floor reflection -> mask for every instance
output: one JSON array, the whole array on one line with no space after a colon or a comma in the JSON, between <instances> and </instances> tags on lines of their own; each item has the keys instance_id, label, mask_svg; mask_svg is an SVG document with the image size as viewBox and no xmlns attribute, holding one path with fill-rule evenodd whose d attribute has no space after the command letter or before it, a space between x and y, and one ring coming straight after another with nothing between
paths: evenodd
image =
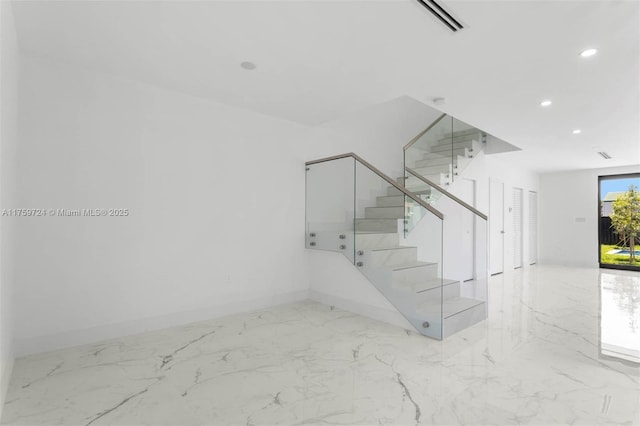
<instances>
[{"instance_id":1,"label":"floor reflection","mask_svg":"<svg viewBox=\"0 0 640 426\"><path fill-rule=\"evenodd\" d=\"M633 272L600 272L601 315L600 330L601 354L606 356L613 357L640 364L640 274Z\"/></svg>"}]
</instances>

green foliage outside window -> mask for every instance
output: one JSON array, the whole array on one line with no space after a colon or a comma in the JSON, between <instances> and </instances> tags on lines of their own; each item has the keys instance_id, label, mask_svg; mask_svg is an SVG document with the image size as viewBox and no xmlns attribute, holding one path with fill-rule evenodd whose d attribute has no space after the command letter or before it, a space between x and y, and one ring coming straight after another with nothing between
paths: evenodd
<instances>
[{"instance_id":1,"label":"green foliage outside window","mask_svg":"<svg viewBox=\"0 0 640 426\"><path fill-rule=\"evenodd\" d=\"M620 245L629 247L630 255L630 263L635 263L635 250L636 242L640 242L640 193L635 185L631 185L628 191L617 198L612 204L613 212L610 216L613 227L616 233L620 238Z\"/></svg>"}]
</instances>

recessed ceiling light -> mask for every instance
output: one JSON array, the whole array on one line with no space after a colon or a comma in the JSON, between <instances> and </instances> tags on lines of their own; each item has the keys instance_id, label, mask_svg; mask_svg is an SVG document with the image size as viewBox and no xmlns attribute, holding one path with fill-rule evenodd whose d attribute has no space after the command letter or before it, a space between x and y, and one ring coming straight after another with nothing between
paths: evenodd
<instances>
[{"instance_id":1,"label":"recessed ceiling light","mask_svg":"<svg viewBox=\"0 0 640 426\"><path fill-rule=\"evenodd\" d=\"M580 53L580 56L584 58L594 56L598 51L598 50L594 48L590 48L585 50Z\"/></svg>"},{"instance_id":2,"label":"recessed ceiling light","mask_svg":"<svg viewBox=\"0 0 640 426\"><path fill-rule=\"evenodd\" d=\"M257 68L257 67L254 63L246 61L245 61L240 64L240 65L243 69L248 70L253 70Z\"/></svg>"},{"instance_id":3,"label":"recessed ceiling light","mask_svg":"<svg viewBox=\"0 0 640 426\"><path fill-rule=\"evenodd\" d=\"M581 130L579 129L574 129L572 133L575 135L580 134L581 132Z\"/></svg>"},{"instance_id":4,"label":"recessed ceiling light","mask_svg":"<svg viewBox=\"0 0 640 426\"><path fill-rule=\"evenodd\" d=\"M550 100L543 100L540 104L541 106L546 107L550 106L552 103L552 101Z\"/></svg>"}]
</instances>

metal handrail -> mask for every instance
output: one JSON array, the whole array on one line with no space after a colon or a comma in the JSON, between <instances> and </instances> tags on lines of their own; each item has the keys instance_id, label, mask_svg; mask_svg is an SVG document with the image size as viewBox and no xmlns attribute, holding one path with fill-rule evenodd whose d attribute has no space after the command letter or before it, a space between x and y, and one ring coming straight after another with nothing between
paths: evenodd
<instances>
[{"instance_id":1,"label":"metal handrail","mask_svg":"<svg viewBox=\"0 0 640 426\"><path fill-rule=\"evenodd\" d=\"M403 150L405 151L409 148L416 142L426 133L430 130L444 118L448 114L444 113L434 121L431 125L421 132L409 142L404 146Z\"/></svg>"},{"instance_id":2,"label":"metal handrail","mask_svg":"<svg viewBox=\"0 0 640 426\"><path fill-rule=\"evenodd\" d=\"M473 213L485 220L489 219L487 216L476 209L433 182L421 175L415 171L408 167L405 167L406 171L415 177L442 193L449 198L472 212Z\"/></svg>"},{"instance_id":3,"label":"metal handrail","mask_svg":"<svg viewBox=\"0 0 640 426\"><path fill-rule=\"evenodd\" d=\"M335 160L350 157L362 164L405 195L423 207L442 220L444 219L444 215L440 212L422 200L415 194L409 191L395 182L394 180L383 173L375 167L354 153L344 153L346 154L337 155L316 160L305 162L306 166Z\"/></svg>"}]
</instances>

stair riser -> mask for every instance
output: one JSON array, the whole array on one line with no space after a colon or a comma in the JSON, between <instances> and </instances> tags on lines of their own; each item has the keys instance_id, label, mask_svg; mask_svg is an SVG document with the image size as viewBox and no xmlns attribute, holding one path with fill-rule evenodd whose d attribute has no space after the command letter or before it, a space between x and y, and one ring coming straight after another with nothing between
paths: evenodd
<instances>
[{"instance_id":1,"label":"stair riser","mask_svg":"<svg viewBox=\"0 0 640 426\"><path fill-rule=\"evenodd\" d=\"M483 146L478 140L474 139L473 140L462 142L458 142L453 144L453 149L459 149L468 148L474 152L478 152L483 149ZM451 143L435 145L430 149L430 153L442 153L446 154L450 152L452 148Z\"/></svg>"},{"instance_id":2,"label":"stair riser","mask_svg":"<svg viewBox=\"0 0 640 426\"><path fill-rule=\"evenodd\" d=\"M397 196L377 197L376 202L377 207L393 207L404 206L405 202L405 198L402 194Z\"/></svg>"},{"instance_id":3,"label":"stair riser","mask_svg":"<svg viewBox=\"0 0 640 426\"><path fill-rule=\"evenodd\" d=\"M379 266L389 266L405 264L417 261L417 248L413 247L407 247L407 248L384 250L373 251L369 254L374 267Z\"/></svg>"},{"instance_id":4,"label":"stair riser","mask_svg":"<svg viewBox=\"0 0 640 426\"><path fill-rule=\"evenodd\" d=\"M451 159L457 157L455 156L460 156L466 158L472 156L474 152L470 152L467 148L462 150L456 150L453 154L453 158L451 152L441 153L428 153L423 156L423 160L427 160L447 158L450 163Z\"/></svg>"},{"instance_id":5,"label":"stair riser","mask_svg":"<svg viewBox=\"0 0 640 426\"><path fill-rule=\"evenodd\" d=\"M421 180L416 177L411 176L406 182L406 188L410 191L418 190L420 188L424 189L429 188L428 184ZM427 174L421 175L428 180L436 184L441 185L448 181L446 174L442 173L436 174Z\"/></svg>"},{"instance_id":6,"label":"stair riser","mask_svg":"<svg viewBox=\"0 0 640 426\"><path fill-rule=\"evenodd\" d=\"M398 219L386 219L366 220L356 219L356 231L374 232L385 233L394 233L398 232Z\"/></svg>"},{"instance_id":7,"label":"stair riser","mask_svg":"<svg viewBox=\"0 0 640 426\"><path fill-rule=\"evenodd\" d=\"M482 140L482 136L481 134L476 132L476 133L465 135L458 136L454 136L453 139L453 143L466 142L474 140L476 141L480 141ZM452 138L450 137L445 137L447 138L439 139L437 142L438 145L443 144L449 144L452 142Z\"/></svg>"},{"instance_id":8,"label":"stair riser","mask_svg":"<svg viewBox=\"0 0 640 426\"><path fill-rule=\"evenodd\" d=\"M405 287L417 283L436 278L438 274L438 264L434 264L430 265L426 265L398 270L392 272L393 281L393 285L399 287Z\"/></svg>"},{"instance_id":9,"label":"stair riser","mask_svg":"<svg viewBox=\"0 0 640 426\"><path fill-rule=\"evenodd\" d=\"M385 247L399 246L399 237L397 233L387 233L383 234L356 234L356 251L363 250Z\"/></svg>"},{"instance_id":10,"label":"stair riser","mask_svg":"<svg viewBox=\"0 0 640 426\"><path fill-rule=\"evenodd\" d=\"M425 160L420 160L416 161L413 168L429 167L441 165L446 164L451 164L452 157L448 156L446 157L437 158ZM465 157L459 156L454 157L454 161L459 161Z\"/></svg>"},{"instance_id":11,"label":"stair riser","mask_svg":"<svg viewBox=\"0 0 640 426\"><path fill-rule=\"evenodd\" d=\"M451 147L437 147L439 148L434 147L430 151L432 155L447 156L451 157L452 156L460 155L466 157L473 154L473 148L469 146L465 146L463 147L455 147L452 151ZM429 159L426 155L424 159Z\"/></svg>"},{"instance_id":12,"label":"stair riser","mask_svg":"<svg viewBox=\"0 0 640 426\"><path fill-rule=\"evenodd\" d=\"M443 325L443 339L455 333L482 321L486 318L486 303L482 303L451 317L445 319Z\"/></svg>"},{"instance_id":13,"label":"stair riser","mask_svg":"<svg viewBox=\"0 0 640 426\"><path fill-rule=\"evenodd\" d=\"M409 190L417 195L429 195L430 193L430 189L424 184L422 184L422 188L410 189ZM387 190L387 194L391 196L391 195L396 196L404 196L404 194L400 191L393 187L388 187Z\"/></svg>"},{"instance_id":14,"label":"stair riser","mask_svg":"<svg viewBox=\"0 0 640 426\"><path fill-rule=\"evenodd\" d=\"M424 175L429 174L444 173L446 174L451 172L452 168L452 164L439 164L441 165L424 166L413 169L419 174Z\"/></svg>"},{"instance_id":15,"label":"stair riser","mask_svg":"<svg viewBox=\"0 0 640 426\"><path fill-rule=\"evenodd\" d=\"M365 218L388 218L403 219L405 215L405 210L404 205L400 207L369 207L365 208Z\"/></svg>"},{"instance_id":16,"label":"stair riser","mask_svg":"<svg viewBox=\"0 0 640 426\"><path fill-rule=\"evenodd\" d=\"M391 186L387 188L387 195L390 196L399 196L404 195L402 192L394 187Z\"/></svg>"},{"instance_id":17,"label":"stair riser","mask_svg":"<svg viewBox=\"0 0 640 426\"><path fill-rule=\"evenodd\" d=\"M442 286L442 291L439 286L428 290L416 293L417 303L418 307L422 303L423 303L435 300L440 300L441 292L443 300L461 296L460 295L460 282L455 283Z\"/></svg>"}]
</instances>

